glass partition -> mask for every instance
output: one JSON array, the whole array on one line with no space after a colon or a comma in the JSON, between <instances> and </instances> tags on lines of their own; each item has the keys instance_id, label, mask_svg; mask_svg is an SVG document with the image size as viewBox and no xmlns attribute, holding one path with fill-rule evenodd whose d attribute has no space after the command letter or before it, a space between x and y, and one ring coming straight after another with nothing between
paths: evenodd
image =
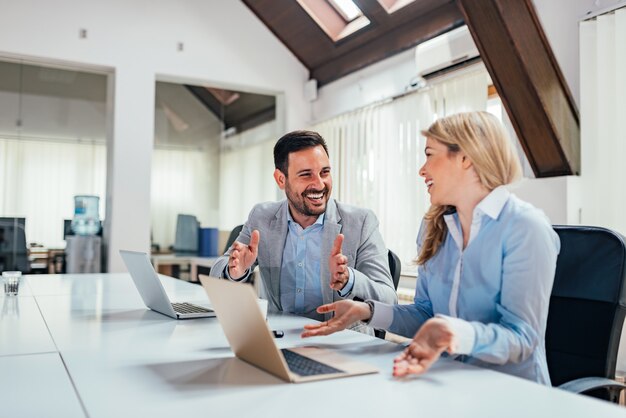
<instances>
[{"instance_id":1,"label":"glass partition","mask_svg":"<svg viewBox=\"0 0 626 418\"><path fill-rule=\"evenodd\" d=\"M30 256L28 268L36 272L49 272L48 249L61 249L65 247L64 220L73 218L74 212L74 195L100 195L100 213L104 213L106 174L106 109L107 75L66 68L50 67L6 59L0 62L0 217L25 219L24 233Z\"/></svg>"},{"instance_id":2,"label":"glass partition","mask_svg":"<svg viewBox=\"0 0 626 418\"><path fill-rule=\"evenodd\" d=\"M214 256L216 246L220 254L228 233L236 226L244 222L252 205L260 201L275 200L278 196L273 177L273 145L282 132L282 95L253 93L219 87L166 82L157 82L155 99L155 140L152 164L151 212L153 253L176 252L176 245L189 249L189 244L176 244L178 215L189 215L195 217L199 227L217 229L219 242L211 248ZM185 275L167 269L162 271L179 277ZM198 248L197 254L202 255L202 248Z\"/></svg>"}]
</instances>

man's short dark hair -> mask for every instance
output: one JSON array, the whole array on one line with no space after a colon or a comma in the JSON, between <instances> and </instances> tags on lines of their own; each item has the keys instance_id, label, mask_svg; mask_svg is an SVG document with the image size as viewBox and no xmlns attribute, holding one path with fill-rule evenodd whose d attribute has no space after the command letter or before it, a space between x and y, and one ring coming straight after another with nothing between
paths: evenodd
<instances>
[{"instance_id":1,"label":"man's short dark hair","mask_svg":"<svg viewBox=\"0 0 626 418\"><path fill-rule=\"evenodd\" d=\"M329 155L326 143L319 133L313 131L299 130L297 131L289 132L280 138L274 146L274 158L275 168L279 169L286 177L288 173L288 158L290 153L296 152L304 149L313 148L321 145L324 149L327 155Z\"/></svg>"}]
</instances>

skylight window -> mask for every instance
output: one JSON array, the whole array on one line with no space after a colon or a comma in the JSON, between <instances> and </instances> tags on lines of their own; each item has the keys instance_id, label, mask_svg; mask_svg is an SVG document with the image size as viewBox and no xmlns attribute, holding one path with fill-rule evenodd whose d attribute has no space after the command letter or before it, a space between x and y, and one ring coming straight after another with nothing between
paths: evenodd
<instances>
[{"instance_id":1,"label":"skylight window","mask_svg":"<svg viewBox=\"0 0 626 418\"><path fill-rule=\"evenodd\" d=\"M326 34L335 42L343 39L365 27L370 23L369 19L365 16L352 0L296 0L300 5Z\"/></svg>"},{"instance_id":2,"label":"skylight window","mask_svg":"<svg viewBox=\"0 0 626 418\"><path fill-rule=\"evenodd\" d=\"M352 0L327 0L342 16L346 21L346 22L350 22L363 15L361 11Z\"/></svg>"},{"instance_id":3,"label":"skylight window","mask_svg":"<svg viewBox=\"0 0 626 418\"><path fill-rule=\"evenodd\" d=\"M414 2L416 0L378 0L379 4L390 14L395 12L400 9Z\"/></svg>"}]
</instances>

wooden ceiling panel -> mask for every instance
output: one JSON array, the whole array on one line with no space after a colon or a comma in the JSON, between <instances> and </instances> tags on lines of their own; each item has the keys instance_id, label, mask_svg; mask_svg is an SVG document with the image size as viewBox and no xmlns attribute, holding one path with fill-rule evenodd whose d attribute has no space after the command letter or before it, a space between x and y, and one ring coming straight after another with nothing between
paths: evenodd
<instances>
[{"instance_id":1,"label":"wooden ceiling panel","mask_svg":"<svg viewBox=\"0 0 626 418\"><path fill-rule=\"evenodd\" d=\"M417 1L390 15L380 6L376 0L361 0L361 2L375 3L378 7L373 10L377 11L379 23L370 25L351 38L338 43L329 49L330 59L339 57L357 48L365 46L382 37L393 40L396 36L405 34L405 40L411 37L411 26L421 25L430 18L440 18L444 13L447 20L456 22L456 26L463 25L463 17L458 8L453 1ZM439 34L451 29L450 27L441 27L434 33ZM423 38L415 38L410 46L414 46L423 41Z\"/></svg>"},{"instance_id":2,"label":"wooden ceiling panel","mask_svg":"<svg viewBox=\"0 0 626 418\"><path fill-rule=\"evenodd\" d=\"M371 22L368 26L337 42L333 42L298 3L294 0L242 0L259 18L290 50L309 70L321 86L361 68L412 47L423 41L462 24L463 17L453 0L418 0L391 14L387 13L377 0L354 0ZM433 19L438 22L439 28L428 22Z\"/></svg>"},{"instance_id":3,"label":"wooden ceiling panel","mask_svg":"<svg viewBox=\"0 0 626 418\"><path fill-rule=\"evenodd\" d=\"M459 26L463 22L458 19L458 10L454 4L446 4L425 15L416 19L408 21L404 24L390 30L383 35L376 38L316 67L311 70L311 77L320 80L333 80L336 74L348 74L403 51L419 43Z\"/></svg>"}]
</instances>

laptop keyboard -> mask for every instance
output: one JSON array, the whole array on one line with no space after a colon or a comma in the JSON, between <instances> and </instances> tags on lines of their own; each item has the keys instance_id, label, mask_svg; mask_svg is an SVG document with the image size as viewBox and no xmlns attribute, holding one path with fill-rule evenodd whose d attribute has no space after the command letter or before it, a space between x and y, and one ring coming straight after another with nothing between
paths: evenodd
<instances>
[{"instance_id":1,"label":"laptop keyboard","mask_svg":"<svg viewBox=\"0 0 626 418\"><path fill-rule=\"evenodd\" d=\"M299 354L287 349L283 349L281 350L290 370L295 373L301 376L311 376L323 374L344 373L344 372Z\"/></svg>"},{"instance_id":2,"label":"laptop keyboard","mask_svg":"<svg viewBox=\"0 0 626 418\"><path fill-rule=\"evenodd\" d=\"M172 307L174 311L181 314L194 313L208 313L213 312L212 310L188 303L171 303Z\"/></svg>"}]
</instances>

